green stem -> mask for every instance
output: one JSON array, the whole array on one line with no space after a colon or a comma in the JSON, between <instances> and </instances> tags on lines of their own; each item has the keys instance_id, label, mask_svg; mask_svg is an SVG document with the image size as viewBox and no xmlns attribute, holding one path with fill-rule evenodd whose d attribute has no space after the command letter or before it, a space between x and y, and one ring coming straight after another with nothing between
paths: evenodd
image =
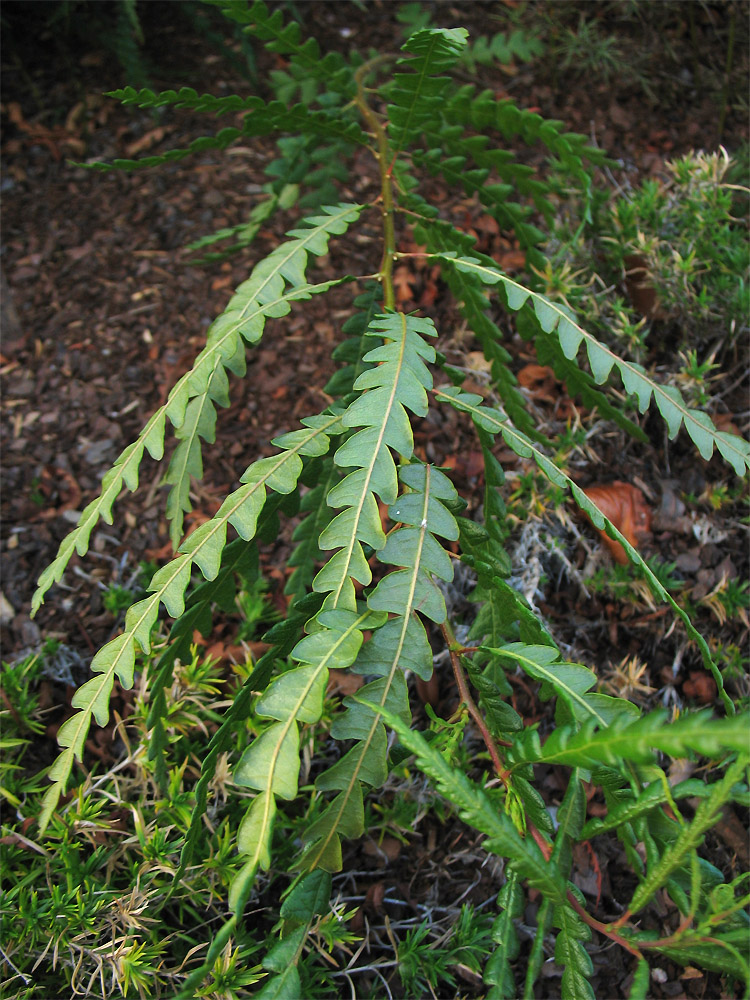
<instances>
[{"instance_id":1,"label":"green stem","mask_svg":"<svg viewBox=\"0 0 750 1000\"><path fill-rule=\"evenodd\" d=\"M364 85L364 78L376 65L392 57L388 55L382 55L363 64L356 72L357 95L354 102L375 136L378 150L376 156L380 170L384 246L380 269L380 277L383 288L383 303L385 308L391 309L395 308L395 297L392 277L396 246L395 239L393 183L391 174L392 166L389 162L389 150L387 134L381 122L367 102Z\"/></svg>"}]
</instances>

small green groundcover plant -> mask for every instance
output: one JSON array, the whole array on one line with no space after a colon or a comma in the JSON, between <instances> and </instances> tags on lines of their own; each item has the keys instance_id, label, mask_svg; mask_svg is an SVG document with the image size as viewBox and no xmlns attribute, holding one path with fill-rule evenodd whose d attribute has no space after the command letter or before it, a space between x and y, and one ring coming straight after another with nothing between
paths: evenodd
<instances>
[{"instance_id":1,"label":"small green groundcover plant","mask_svg":"<svg viewBox=\"0 0 750 1000\"><path fill-rule=\"evenodd\" d=\"M105 727L115 678L128 690L139 673L143 746L154 801L149 837L157 836L159 807L169 819L158 837L179 842L156 849L134 816L142 861L130 872L137 892L111 942L117 948L162 907L189 908L181 889L214 833L217 787L235 802L213 857L212 893L226 908L221 922L206 928L207 947L186 954L179 996L238 995L216 985L217 968L239 976L233 942L246 940L251 901L272 873L288 872L275 937L234 982L260 997L300 997L311 987L306 965L322 941L335 942L342 912L330 902L331 874L342 869L342 840L359 837L389 770L409 759L506 867L489 934L466 916L485 953L475 965L488 998L532 997L546 953L562 968L561 996L592 998L590 940L623 949L632 965L631 997L647 996L650 964L662 956L747 983L747 876L731 881L700 855L702 842L728 802L747 803L748 719L737 714L705 640L640 555L550 455L553 449L537 427L514 380L497 314L514 315L515 329L583 404L643 441L646 435L600 387L616 378L640 414L654 403L672 439L684 430L705 460L717 453L741 477L750 461L748 444L716 428L708 415L586 331L571 310L546 298L539 284L511 279L425 197L433 177L477 200L526 253L529 275L543 271L542 232L531 219L553 219L550 187L507 146L542 144L569 182L587 191L602 153L557 123L451 79L450 72L469 45L464 28L417 28L396 55L322 54L317 43L262 3L216 0L227 17L285 61L282 100L126 89L113 94L127 104L242 115L241 123L157 157L93 165L100 170L145 168L262 135L277 138L279 155L267 168L266 195L245 227L217 235L247 241L275 211L299 206L300 221L252 271L208 330L205 347L103 480L101 495L88 505L37 586L35 611L75 553L83 557L98 521L108 522L121 489L136 490L144 452L161 461L167 424L177 440L166 470L167 513L177 554L153 575L147 594L128 609L123 632L99 650L58 737L63 751L50 768L38 824L78 859L67 876L73 893L77 871L93 871L97 861L83 858L69 822L86 835L86 797L63 798L93 721ZM497 442L531 463L625 550L659 600L666 602L717 683L722 712L642 713L626 699L599 694L594 670L565 660L544 623L510 584L502 469L492 450ZM247 347L259 343L266 325L351 282L351 312L332 357L340 365L324 389L331 403L273 438L274 453L251 463L213 517L183 538L192 477L202 476L202 447L214 443L216 407L229 405L229 378L245 375ZM201 775L188 787L174 762L176 677L198 670L191 647L195 630L210 634L214 610L232 607L238 586L252 593L260 546L273 540L289 517L297 518L286 591L290 610L266 635L270 649L240 674L232 700L209 713L215 731L197 754ZM395 309L394 265L412 255L434 264L490 364L487 397L462 389L465 372L452 368L434 344L441 332L429 316ZM456 741L412 729L407 679L430 679L434 654L428 634L448 651L465 712L483 739L492 770L457 762ZM411 422L448 407L474 426L485 461L483 521L468 519L448 472L416 457ZM571 879L573 846L612 832L619 838L629 863L629 896L608 923L595 918ZM371 273L315 274L316 259L357 226L376 250ZM507 699L510 672L522 672L554 703L554 728L526 727ZM473 573L477 614L463 643L447 618L444 591L459 562ZM142 963L131 947L112 976L125 996L158 992L159 977L133 973L159 956L144 929ZM378 165L379 189L368 205L341 201L336 193L364 152ZM640 928L640 919L656 894L666 891L680 912L679 925L666 937ZM325 697L331 669L362 674L365 684L338 704ZM540 766L566 773L566 788L555 808L545 802L534 779ZM665 770L669 758L703 759L708 777L670 785ZM540 898L531 948L519 962L519 931L529 891ZM399 951L402 975L416 994L428 991L413 966L420 930ZM601 789L608 809L603 817L586 819L586 781ZM149 897L161 859L180 850L168 867L169 890ZM151 651L163 608L173 620L169 640L156 656ZM398 252L398 239L408 226L414 251ZM75 902L54 885L66 913ZM206 701L190 702L198 719Z\"/></svg>"},{"instance_id":2,"label":"small green groundcover plant","mask_svg":"<svg viewBox=\"0 0 750 1000\"><path fill-rule=\"evenodd\" d=\"M665 179L649 178L638 187L614 197L595 190L590 200L592 223L587 225L567 211L568 220L559 220L548 246L551 259L544 272L547 293L587 317L589 328L634 360L640 360L659 338L681 348L682 370L674 376L690 392L691 383L711 372L716 355L747 339L750 310L750 245L747 238L748 188L741 183L748 175L741 162L748 155L745 149L734 162L723 148L715 153L693 152L665 164ZM694 402L704 406L709 398L696 392ZM702 368L697 355L709 355Z\"/></svg>"}]
</instances>

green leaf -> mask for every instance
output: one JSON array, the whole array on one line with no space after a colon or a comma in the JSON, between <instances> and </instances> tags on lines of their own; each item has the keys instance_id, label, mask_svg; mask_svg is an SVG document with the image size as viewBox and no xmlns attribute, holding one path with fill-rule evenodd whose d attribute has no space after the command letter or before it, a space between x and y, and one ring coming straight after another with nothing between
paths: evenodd
<instances>
[{"instance_id":1,"label":"green leaf","mask_svg":"<svg viewBox=\"0 0 750 1000\"><path fill-rule=\"evenodd\" d=\"M331 878L326 872L316 871L300 879L286 897L281 907L280 914L282 920L296 922L304 921L311 922L315 916L325 914L330 900L331 888Z\"/></svg>"},{"instance_id":2,"label":"green leaf","mask_svg":"<svg viewBox=\"0 0 750 1000\"><path fill-rule=\"evenodd\" d=\"M498 1000L517 1000L518 994L511 964L518 956L520 949L520 942L515 927L522 917L524 900L518 873L511 869L508 873L506 882L498 895L497 901L500 912L492 926L492 940L498 945L483 970L483 981L497 988L488 995Z\"/></svg>"},{"instance_id":3,"label":"green leaf","mask_svg":"<svg viewBox=\"0 0 750 1000\"><path fill-rule=\"evenodd\" d=\"M624 760L647 764L653 761L653 752L658 750L677 760L695 753L715 758L727 752L743 753L747 748L747 735L750 718L747 712L719 720L712 718L708 712L686 714L667 725L665 712L657 711L636 719L626 713L612 720L607 728L597 730L598 723L593 718L579 729L563 726L557 727L542 747L537 747L532 756L534 760L588 768L603 764L617 766Z\"/></svg>"},{"instance_id":4,"label":"green leaf","mask_svg":"<svg viewBox=\"0 0 750 1000\"><path fill-rule=\"evenodd\" d=\"M618 358L612 351L581 328L570 315L566 307L550 301L540 294L524 287L498 270L491 258L459 257L449 252L433 254L434 259L447 261L449 265L473 274L486 284L502 284L509 308L517 310L530 298L541 329L547 333L555 331L566 357L573 359L580 341L585 341L594 377L598 381L604 381L612 368L616 367L627 391L637 394L640 411L645 411L652 396L667 425L670 437L674 438L683 424L705 458L710 458L714 445L740 476L750 467L750 444L739 437L719 432L707 415L689 408L675 387L654 383L641 367Z\"/></svg>"},{"instance_id":5,"label":"green leaf","mask_svg":"<svg viewBox=\"0 0 750 1000\"><path fill-rule=\"evenodd\" d=\"M415 142L423 128L438 117L441 104L441 98L449 82L448 78L433 75L446 71L454 65L466 43L469 32L462 28L450 29L424 28L413 33L402 47L413 58L398 60L397 69L409 69L414 72L398 72L394 74L394 86L389 89L388 126L393 151L396 152Z\"/></svg>"},{"instance_id":6,"label":"green leaf","mask_svg":"<svg viewBox=\"0 0 750 1000\"><path fill-rule=\"evenodd\" d=\"M411 492L401 495L416 526L401 528L388 537L388 561L405 567L384 577L368 597L368 608L380 614L374 634L357 658L355 670L379 675L362 690L373 702L408 722L410 716L403 670L413 669L426 680L431 675L432 654L423 628L414 611L441 622L445 615L444 599L429 575L433 567L452 577L452 570L430 530L437 526L452 538L457 536L456 522L441 501L453 501L458 494L446 476L437 469L417 463L401 466L400 480ZM337 871L341 866L340 836L350 829L359 829L356 812L351 816L350 797L361 798L361 782L377 787L387 778L386 736L379 711L365 711L356 699L344 698L344 713L335 718L330 731L333 738L359 741L337 763L318 777L316 787L321 791L341 791L325 814L326 820L305 833L306 848L296 864L302 871L320 865ZM339 500L357 500L357 494L346 480L337 489ZM338 610L323 610L316 620L324 626L333 622L330 616L343 614ZM383 612L392 612L396 617L387 622ZM357 477L356 492L367 480ZM406 535L401 545L398 535Z\"/></svg>"},{"instance_id":7,"label":"green leaf","mask_svg":"<svg viewBox=\"0 0 750 1000\"><path fill-rule=\"evenodd\" d=\"M576 719L581 722L593 720L599 726L608 726L617 715L637 713L637 708L623 699L608 699L604 702L601 696L586 693L596 684L596 677L593 671L579 664L561 662L559 651L548 646L535 646L517 642L498 648L482 647L482 651L502 658L509 658L519 665L532 678L541 681L557 695L565 700Z\"/></svg>"},{"instance_id":8,"label":"green leaf","mask_svg":"<svg viewBox=\"0 0 750 1000\"><path fill-rule=\"evenodd\" d=\"M262 791L253 801L238 829L237 844L239 851L248 858L243 867L243 881L250 872L253 877L258 867L268 869L271 864L271 835L276 809L274 796ZM230 909L237 913L236 897L244 886L232 884L228 900Z\"/></svg>"},{"instance_id":9,"label":"green leaf","mask_svg":"<svg viewBox=\"0 0 750 1000\"><path fill-rule=\"evenodd\" d=\"M590 938L590 930L567 902L554 908L553 917L554 922L560 929L556 939L554 956L556 961L563 969L562 987L561 994L562 1000L596 1000L596 996L589 981L589 977L593 975L593 964L582 943Z\"/></svg>"},{"instance_id":10,"label":"green leaf","mask_svg":"<svg viewBox=\"0 0 750 1000\"><path fill-rule=\"evenodd\" d=\"M582 339L584 335L582 330L577 325L566 316L562 316L559 321L558 330L558 335L561 347L565 357L571 360L575 359ZM631 390L626 387L627 391Z\"/></svg>"},{"instance_id":11,"label":"green leaf","mask_svg":"<svg viewBox=\"0 0 750 1000\"><path fill-rule=\"evenodd\" d=\"M297 794L297 785L300 765L299 754L299 736L297 724L293 720L285 723L276 723L258 737L243 754L234 771L234 780L237 784L267 792L288 800L294 799Z\"/></svg>"},{"instance_id":12,"label":"green leaf","mask_svg":"<svg viewBox=\"0 0 750 1000\"><path fill-rule=\"evenodd\" d=\"M410 670L423 680L427 681L431 677L433 668L433 654L424 627L415 613L405 616L391 619L374 633L372 637L363 647L358 657L354 668L357 673L368 675L390 675L394 662L404 671Z\"/></svg>"},{"instance_id":13,"label":"green leaf","mask_svg":"<svg viewBox=\"0 0 750 1000\"><path fill-rule=\"evenodd\" d=\"M587 822L580 838L586 840L629 823L650 812L664 803L669 801L667 791L662 782L654 781L633 797L629 797L610 808L605 817L592 819ZM669 790L669 796L676 801L685 797L704 797L709 791L709 787L697 780L690 779Z\"/></svg>"},{"instance_id":14,"label":"green leaf","mask_svg":"<svg viewBox=\"0 0 750 1000\"><path fill-rule=\"evenodd\" d=\"M358 467L336 486L329 497L329 503L347 508L332 520L319 537L320 549L339 548L313 580L314 590L330 593L326 606L353 605L353 581L368 584L372 575L359 542L364 542L379 550L385 542L375 496L392 503L396 492L396 468L389 447L399 451L402 456L409 457L413 449L412 433L406 409L419 414L426 411L426 388L432 386L432 378L424 362L435 359L434 348L423 340L423 335L434 336L436 332L430 320L392 313L374 316L365 333L369 337L387 338L388 342L366 354L365 359L380 362L379 366L360 375L353 386L360 394L351 403L340 419L345 427L365 427L351 436L337 451L334 458L337 465Z\"/></svg>"},{"instance_id":15,"label":"green leaf","mask_svg":"<svg viewBox=\"0 0 750 1000\"><path fill-rule=\"evenodd\" d=\"M353 782L361 781L375 788L382 786L387 777L387 768L386 759L387 741L384 725L377 723L368 730L368 738L359 742L334 765L321 774L316 781L316 787L321 791L339 790L348 791Z\"/></svg>"},{"instance_id":16,"label":"green leaf","mask_svg":"<svg viewBox=\"0 0 750 1000\"><path fill-rule=\"evenodd\" d=\"M159 606L162 602L172 611L182 615L184 608L184 589L188 586L192 564L197 565L207 580L213 580L218 574L225 545L227 523L238 525L251 535L250 526L254 529L258 511L265 499L265 484L271 479L284 490L289 486L290 476L301 468L301 463L295 451L288 451L250 466L246 474L252 481L230 495L212 520L203 524L184 541L178 556L155 574L151 587L153 594L132 607L126 617L126 631L101 648L92 661L92 671L103 674L103 681L84 685L74 706L81 710L80 716L74 716L67 731L61 726L60 738L70 733L75 742L75 755L80 759L91 714L106 721L108 713L106 706L115 674L126 688L132 686L136 641L145 651L149 646L150 632L157 619ZM56 801L67 781L73 761L72 754L62 754L49 775L60 787L60 791L50 794L48 802ZM310 430L311 436L325 434L326 428L338 425L338 417L332 414ZM48 822L50 813L44 812L43 819Z\"/></svg>"},{"instance_id":17,"label":"green leaf","mask_svg":"<svg viewBox=\"0 0 750 1000\"><path fill-rule=\"evenodd\" d=\"M636 913L644 907L658 889L665 884L670 874L682 866L686 857L701 843L707 830L715 824L721 809L731 796L733 785L740 780L748 765L750 758L746 750L744 756L730 764L722 778L711 786L711 794L698 805L691 823L682 827L678 837L666 847L659 858L658 863L651 867L646 876L636 890L628 907L629 912Z\"/></svg>"},{"instance_id":18,"label":"green leaf","mask_svg":"<svg viewBox=\"0 0 750 1000\"><path fill-rule=\"evenodd\" d=\"M283 972L269 980L257 995L258 1000L298 1000L302 993L300 976L296 964L291 964Z\"/></svg>"},{"instance_id":19,"label":"green leaf","mask_svg":"<svg viewBox=\"0 0 750 1000\"><path fill-rule=\"evenodd\" d=\"M697 644L707 668L715 679L724 707L729 714L734 714L735 708L733 701L724 690L722 674L712 659L710 651L704 638L694 627L687 613L674 600L633 545L614 526L568 475L559 470L556 482L563 477L576 503L590 518L594 525L606 531L609 536L621 544L631 562L635 563L646 578L652 591L662 600L669 604L674 612L682 621L690 638ZM478 397L463 393L453 387L435 389L435 396L439 401L443 400L458 409L471 413L476 425L491 434L501 433L504 441L521 457L533 457L543 472L547 466L542 452L524 435L511 426L501 411L485 407L475 401Z\"/></svg>"},{"instance_id":20,"label":"green leaf","mask_svg":"<svg viewBox=\"0 0 750 1000\"><path fill-rule=\"evenodd\" d=\"M509 817L500 811L483 789L474 784L463 772L452 767L438 751L430 746L421 734L411 729L397 716L381 708L380 711L388 725L395 730L403 745L415 755L421 770L434 781L437 789L456 809L462 820L486 835L485 848L512 861L515 870L546 897L558 904L566 900L566 886L555 866L547 861L534 841L522 839ZM373 710L378 707L359 698Z\"/></svg>"},{"instance_id":21,"label":"green leaf","mask_svg":"<svg viewBox=\"0 0 750 1000\"><path fill-rule=\"evenodd\" d=\"M323 711L323 701L328 677L327 670L321 670L317 664L310 664L285 672L272 683L256 704L256 713L261 716L273 718L283 721L289 717L289 705L294 705L294 717L301 722L312 723L319 721ZM360 641L362 633L357 633Z\"/></svg>"},{"instance_id":22,"label":"green leaf","mask_svg":"<svg viewBox=\"0 0 750 1000\"><path fill-rule=\"evenodd\" d=\"M54 561L40 576L32 601L32 615L38 610L48 589L61 579L66 566L75 551L82 557L88 549L90 534L100 518L112 524L111 507L125 484L131 492L137 488L139 467L145 447L156 460L163 454L165 420L167 416L177 429L183 424L190 398L204 392L220 357L225 366L238 373L244 370L244 350L239 335L255 343L262 334L266 316L284 314L290 310L289 302L306 299L335 285L338 281L307 286L303 276L309 253L320 254L326 252L329 235L342 233L358 216L362 206L344 204L322 209L323 214L303 220L304 229L295 230L296 238L279 246L253 270L250 278L238 287L224 312L209 329L206 348L199 354L192 369L178 381L171 391L167 403L152 415L136 441L123 451L102 481L102 494L85 508L76 528L63 539ZM284 278L290 273L303 277L296 287L285 291ZM180 496L184 499L184 485Z\"/></svg>"},{"instance_id":23,"label":"green leaf","mask_svg":"<svg viewBox=\"0 0 750 1000\"><path fill-rule=\"evenodd\" d=\"M608 377L616 359L613 354L604 348L596 341L592 338L587 341L586 345L587 353L592 373L596 382L601 383L605 382Z\"/></svg>"}]
</instances>

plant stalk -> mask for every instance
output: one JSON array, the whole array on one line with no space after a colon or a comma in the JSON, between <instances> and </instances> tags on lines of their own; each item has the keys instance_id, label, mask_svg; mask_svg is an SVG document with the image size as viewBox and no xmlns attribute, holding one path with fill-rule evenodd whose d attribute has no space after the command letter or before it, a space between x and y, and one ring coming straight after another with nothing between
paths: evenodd
<instances>
[{"instance_id":1,"label":"plant stalk","mask_svg":"<svg viewBox=\"0 0 750 1000\"><path fill-rule=\"evenodd\" d=\"M472 698L459 659L459 649L448 625L443 623L441 630L447 644L456 681L460 696L462 700L480 731L498 776L507 789L509 785L509 773L505 768L501 759L494 739L490 733L482 716Z\"/></svg>"},{"instance_id":2,"label":"plant stalk","mask_svg":"<svg viewBox=\"0 0 750 1000\"><path fill-rule=\"evenodd\" d=\"M389 55L383 55L364 63L356 72L357 95L354 102L375 136L378 150L376 156L379 168L381 185L383 231L383 254L380 267L380 276L383 288L383 306L389 310L395 308L395 296L392 277L396 246L395 242L394 205L392 174L393 163L389 163L390 154L386 130L378 117L367 102L364 85L364 77L378 64L392 57Z\"/></svg>"}]
</instances>

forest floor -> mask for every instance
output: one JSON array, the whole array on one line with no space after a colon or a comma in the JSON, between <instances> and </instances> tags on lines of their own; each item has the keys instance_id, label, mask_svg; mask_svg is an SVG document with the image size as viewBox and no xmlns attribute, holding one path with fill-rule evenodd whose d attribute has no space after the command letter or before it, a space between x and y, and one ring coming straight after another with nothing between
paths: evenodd
<instances>
[{"instance_id":1,"label":"forest floor","mask_svg":"<svg viewBox=\"0 0 750 1000\"><path fill-rule=\"evenodd\" d=\"M35 748L40 765L55 756L54 737L94 651L119 631L122 619L103 603L111 585L134 589L141 562L162 563L172 551L163 510L162 469L146 461L139 490L119 498L113 525L98 525L88 557L73 562L34 620L28 616L33 585L86 504L98 494L99 480L201 350L206 329L255 262L267 254L296 220L294 214L276 216L242 257L201 267L184 248L192 239L244 221L256 201L273 146L266 140L135 174L96 174L70 162L141 156L181 146L209 130L205 119L187 112L150 116L101 96L125 82L121 68L93 43L77 58L49 43L45 63L20 49L3 57L2 273L7 282L1 362L2 491L0 552L3 659L13 661L58 639L58 675L47 678L48 745ZM601 4L600 27L618 38L626 70L606 77L540 59L505 70L478 67L479 82L584 134L620 163L608 176L621 187L664 176L666 160L694 149L736 151L747 139L747 44L737 44L722 135L717 135L727 50L729 4L696 4L692 26L682 5L668 4L659 23L616 16L616 5ZM535 519L520 520L511 542L515 570L563 648L646 709L661 704L718 705L716 686L679 626L650 600L580 586L610 558L594 530L543 506ZM641 489L653 517L646 553L676 565L684 587L701 606L697 625L719 647L747 648L748 620L744 607L727 616L711 596L725 579L747 580L748 552L740 502L714 506L709 498L735 481L717 458L705 463L683 437L669 443L656 421L643 421L651 442L646 447L609 432L578 457L575 473L582 486L628 482ZM217 447L204 450L205 478L195 485L187 531L213 515L248 463L271 450L270 439L320 409L350 291L340 290L325 301L315 298L275 327L249 358L248 376L232 386L232 405L218 415ZM476 886L477 850L457 825L453 842L427 828L371 851L367 843L350 846L347 863L371 924L378 919L384 890L393 885L414 906L439 894L468 902L489 897L501 884ZM246 84L182 23L164 13L172 4L155 4L144 25L152 89L189 85L214 93L248 92ZM349 4L313 2L297 5L322 45L393 47L396 4L372 3L353 15ZM482 501L481 452L468 424L450 421L416 427L417 453L453 470L455 483L474 512ZM549 373L533 371L520 338L507 343L532 407L548 432L563 427L570 401ZM720 411L746 436L749 424L746 343L711 386ZM433 199L472 229L498 259L513 252L503 234L487 229L480 204L434 180ZM730 810L708 841L708 857L730 877L749 866L741 818ZM716 997L720 978L664 962L664 976L652 982L653 997ZM619 895L617 856L598 858L599 876L586 856L576 859L576 879L604 914ZM445 330L456 324L427 274L402 273L402 307L426 309ZM552 39L577 26L578 15L596 19L590 4L536 4L533 16ZM624 996L630 965L611 950L594 954L596 996ZM488 11L502 15L504 4L436 4L434 19L488 33ZM288 535L261 557L271 603L282 610ZM332 244L328 267L359 255L363 274L377 269L379 250L375 239L371 245ZM477 343L447 335L440 348L469 368L478 364ZM549 711L533 691L519 685L515 706L529 723ZM374 187L373 168L364 162L344 200L363 200ZM517 455L503 453L509 499L528 471ZM228 657L238 653L229 621L211 652ZM446 673L440 673L436 704L456 700ZM747 697L747 681L739 675L726 679L732 697ZM552 537L563 541L565 565L545 556ZM546 994L557 996L559 971L551 963ZM673 919L664 901L654 924ZM641 675L626 666L635 659L648 667Z\"/></svg>"}]
</instances>

